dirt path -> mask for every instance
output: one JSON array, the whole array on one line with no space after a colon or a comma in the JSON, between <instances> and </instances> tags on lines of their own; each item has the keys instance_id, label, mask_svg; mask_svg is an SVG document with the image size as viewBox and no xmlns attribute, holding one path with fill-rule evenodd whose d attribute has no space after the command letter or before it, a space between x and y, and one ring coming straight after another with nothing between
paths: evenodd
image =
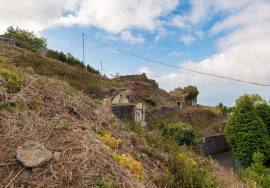
<instances>
[{"instance_id":1,"label":"dirt path","mask_svg":"<svg viewBox=\"0 0 270 188\"><path fill-rule=\"evenodd\" d=\"M233 154L230 150L229 152L226 152L214 154L213 153L212 158L218 162L227 172L231 172L233 165Z\"/></svg>"}]
</instances>

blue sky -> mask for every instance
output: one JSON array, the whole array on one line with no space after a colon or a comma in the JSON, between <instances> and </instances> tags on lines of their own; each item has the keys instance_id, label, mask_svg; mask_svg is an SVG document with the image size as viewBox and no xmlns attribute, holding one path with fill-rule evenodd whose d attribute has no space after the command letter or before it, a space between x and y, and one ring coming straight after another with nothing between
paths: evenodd
<instances>
[{"instance_id":1,"label":"blue sky","mask_svg":"<svg viewBox=\"0 0 270 188\"><path fill-rule=\"evenodd\" d=\"M136 74L144 72L151 78L157 80L161 88L169 91L176 87L183 87L190 84L197 85L200 91L199 103L213 105L222 102L228 105L232 105L237 97L246 93L260 93L265 99L269 99L269 87L261 87L213 78L203 76L144 61L118 52L95 43L91 39L104 42L126 51L184 68L266 84L270 84L270 2L266 0L240 0L236 1L220 0L109 0L42 0L37 3L33 0L9 1L0 0L0 28L5 28L11 25L16 25L29 30L33 30L48 39L49 48L70 52L82 60L82 32L86 33L85 44L86 63L99 70L101 60L103 64L103 71L108 76L118 73L122 75L129 74Z\"/></svg>"}]
</instances>

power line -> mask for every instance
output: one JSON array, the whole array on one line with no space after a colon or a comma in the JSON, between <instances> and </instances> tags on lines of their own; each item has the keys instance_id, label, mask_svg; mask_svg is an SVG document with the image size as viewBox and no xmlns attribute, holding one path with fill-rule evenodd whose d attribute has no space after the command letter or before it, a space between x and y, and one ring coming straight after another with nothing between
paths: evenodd
<instances>
[{"instance_id":1,"label":"power line","mask_svg":"<svg viewBox=\"0 0 270 188\"><path fill-rule=\"evenodd\" d=\"M181 67L165 63L160 61L145 57L129 52L115 47L114 46L107 43L102 42L95 39L85 33L80 33L76 31L72 31L72 32L82 34L83 36L83 60L85 64L84 49L84 37L85 35L89 37L90 40L96 43L104 46L108 48L113 49L119 52L127 55L132 56L139 59L157 64L159 64L165 66L186 71L191 72L202 75L212 77L229 80L239 82L244 83L261 86L268 87L270 87L270 85L269 84L265 84L249 81L239 79L227 76L220 75L208 73L191 69ZM22 17L22 14L14 11L15 10L8 10L18 15L21 15Z\"/></svg>"},{"instance_id":2,"label":"power line","mask_svg":"<svg viewBox=\"0 0 270 188\"><path fill-rule=\"evenodd\" d=\"M218 78L238 82L255 85L259 86L270 87L270 85L269 84L265 84L249 81L231 77L227 76L220 75L209 73L204 72L191 69L187 68L185 68L173 65L160 61L145 57L123 50L119 48L117 48L110 44L94 39L90 36L87 34L84 35L88 36L88 39L98 44L106 47L117 51L124 54L146 61L153 63L158 64L165 66L190 72L206 76Z\"/></svg>"}]
</instances>

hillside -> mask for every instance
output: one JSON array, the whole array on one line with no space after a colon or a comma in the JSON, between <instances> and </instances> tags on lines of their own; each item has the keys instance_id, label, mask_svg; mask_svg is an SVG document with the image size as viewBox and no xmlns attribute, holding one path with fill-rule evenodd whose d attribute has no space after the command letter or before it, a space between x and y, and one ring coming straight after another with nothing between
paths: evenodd
<instances>
[{"instance_id":1,"label":"hillside","mask_svg":"<svg viewBox=\"0 0 270 188\"><path fill-rule=\"evenodd\" d=\"M78 66L72 66L20 48L8 46L0 42L0 81L1 85L0 120L0 187L148 187L233 187L241 185L231 174L224 177L225 171L213 161L203 157L188 146L180 146L173 139L162 136L163 122L167 124L180 121L190 123L198 133L205 135L209 128L206 124L217 121L218 117L205 107L191 107L175 113L171 113L163 117L153 113L159 108L166 105L174 105L166 91L160 89L156 83L143 75L127 76L111 79L93 74ZM121 89L128 89L132 91L133 101L137 102L144 101L147 105L149 126L145 128L139 127L131 122L118 119L111 111L109 102L114 92ZM32 168L24 167L16 158L16 149L29 140L38 142L53 154L53 159L43 166ZM204 127L197 129L198 121L205 121ZM193 119L195 113L197 118Z\"/></svg>"}]
</instances>

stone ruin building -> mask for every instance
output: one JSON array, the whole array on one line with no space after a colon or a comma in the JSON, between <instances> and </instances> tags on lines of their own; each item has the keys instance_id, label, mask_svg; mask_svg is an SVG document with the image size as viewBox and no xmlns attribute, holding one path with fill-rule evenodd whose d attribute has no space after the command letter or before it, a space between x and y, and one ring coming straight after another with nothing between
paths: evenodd
<instances>
[{"instance_id":1,"label":"stone ruin building","mask_svg":"<svg viewBox=\"0 0 270 188\"><path fill-rule=\"evenodd\" d=\"M182 94L184 95L176 96L175 95L174 99L176 102L177 106L181 109L186 106L193 106L197 105L197 97L195 98L189 98L187 94Z\"/></svg>"},{"instance_id":2,"label":"stone ruin building","mask_svg":"<svg viewBox=\"0 0 270 188\"><path fill-rule=\"evenodd\" d=\"M123 90L121 91L120 91L112 98L111 103L111 108L113 112L117 117L121 119L125 119L133 121L134 123L143 127L146 126L146 107L143 103L139 103L135 104L130 102L130 95L131 91L127 90Z\"/></svg>"},{"instance_id":3,"label":"stone ruin building","mask_svg":"<svg viewBox=\"0 0 270 188\"><path fill-rule=\"evenodd\" d=\"M0 41L2 41L8 43L10 45L15 46L16 45L16 41L15 37L9 34L2 34L4 35L0 35Z\"/></svg>"}]
</instances>

